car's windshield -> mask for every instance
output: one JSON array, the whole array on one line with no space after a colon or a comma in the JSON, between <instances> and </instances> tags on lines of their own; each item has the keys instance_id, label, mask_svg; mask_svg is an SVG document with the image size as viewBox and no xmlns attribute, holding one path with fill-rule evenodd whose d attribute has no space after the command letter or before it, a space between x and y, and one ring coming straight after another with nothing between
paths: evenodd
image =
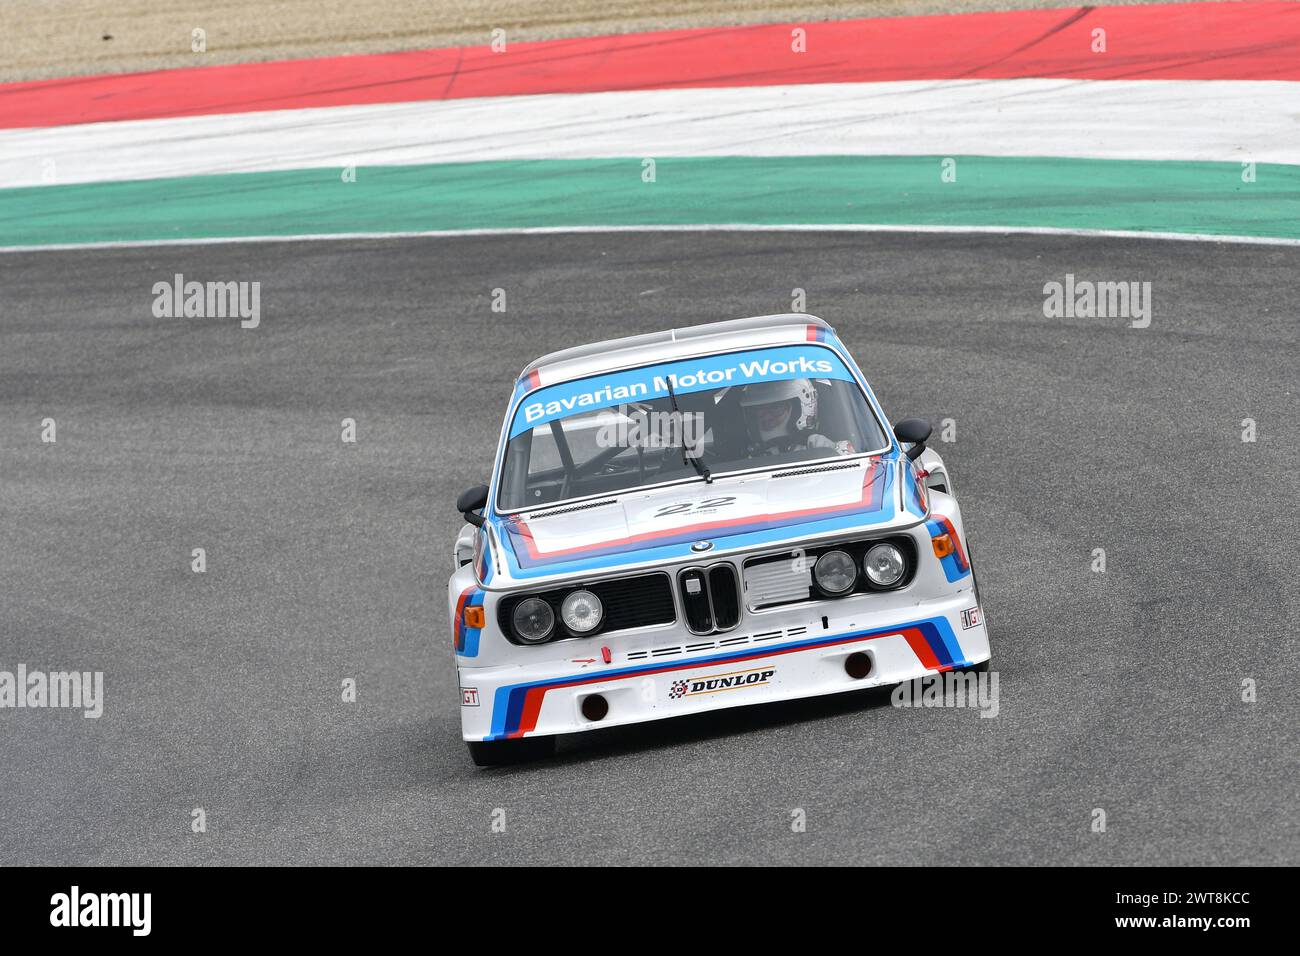
<instances>
[{"instance_id":1,"label":"car's windshield","mask_svg":"<svg viewBox=\"0 0 1300 956\"><path fill-rule=\"evenodd\" d=\"M733 472L877 451L890 444L856 382L837 354L824 346L812 345L775 347L662 364L548 386L527 395L514 414L503 465L496 508L507 511L689 478L707 469L714 477Z\"/></svg>"}]
</instances>

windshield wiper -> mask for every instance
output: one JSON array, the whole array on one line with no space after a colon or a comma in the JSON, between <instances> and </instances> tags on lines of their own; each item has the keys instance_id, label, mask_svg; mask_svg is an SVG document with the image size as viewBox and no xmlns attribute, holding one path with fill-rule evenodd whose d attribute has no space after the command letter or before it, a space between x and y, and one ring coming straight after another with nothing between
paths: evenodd
<instances>
[{"instance_id":1,"label":"windshield wiper","mask_svg":"<svg viewBox=\"0 0 1300 956\"><path fill-rule=\"evenodd\" d=\"M712 483L711 471L700 458L687 453L685 438L686 430L680 409L676 398L671 376L667 376L667 388L673 410L677 417L678 423L682 430L682 450L684 462L689 462L706 483ZM703 437L701 434L700 447L701 454L703 449Z\"/></svg>"}]
</instances>

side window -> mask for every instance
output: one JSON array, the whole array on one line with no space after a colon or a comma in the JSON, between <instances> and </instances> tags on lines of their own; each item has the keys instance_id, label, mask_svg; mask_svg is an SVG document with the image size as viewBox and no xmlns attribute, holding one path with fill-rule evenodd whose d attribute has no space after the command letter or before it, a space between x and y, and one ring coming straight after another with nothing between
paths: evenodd
<instances>
[{"instance_id":1,"label":"side window","mask_svg":"<svg viewBox=\"0 0 1300 956\"><path fill-rule=\"evenodd\" d=\"M532 477L540 473L561 467L561 461L556 443L549 426L539 426L531 430L531 452L528 459L528 476Z\"/></svg>"},{"instance_id":2,"label":"side window","mask_svg":"<svg viewBox=\"0 0 1300 956\"><path fill-rule=\"evenodd\" d=\"M860 448L860 436L853 420L852 407L845 401L846 395L845 390L837 387L832 383L819 380L814 383L818 391L819 429L823 436L835 442L847 440L856 448Z\"/></svg>"}]
</instances>

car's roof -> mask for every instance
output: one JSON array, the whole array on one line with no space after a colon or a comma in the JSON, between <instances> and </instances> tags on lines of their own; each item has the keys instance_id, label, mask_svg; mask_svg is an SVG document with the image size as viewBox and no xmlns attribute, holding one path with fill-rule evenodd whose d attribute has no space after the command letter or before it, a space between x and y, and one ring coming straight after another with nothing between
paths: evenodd
<instances>
[{"instance_id":1,"label":"car's roof","mask_svg":"<svg viewBox=\"0 0 1300 956\"><path fill-rule=\"evenodd\" d=\"M551 353L539 358L524 368L521 379L536 373L537 384L549 384L634 366L681 359L741 348L788 344L809 340L809 328L833 334L833 328L821 318L801 313L786 313L752 317L655 332L587 344Z\"/></svg>"}]
</instances>

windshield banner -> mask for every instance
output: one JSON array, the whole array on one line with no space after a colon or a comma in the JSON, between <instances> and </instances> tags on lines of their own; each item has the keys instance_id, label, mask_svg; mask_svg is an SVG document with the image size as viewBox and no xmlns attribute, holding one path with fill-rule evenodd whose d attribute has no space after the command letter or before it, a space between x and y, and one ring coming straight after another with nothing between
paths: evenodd
<instances>
[{"instance_id":1,"label":"windshield banner","mask_svg":"<svg viewBox=\"0 0 1300 956\"><path fill-rule=\"evenodd\" d=\"M540 389L526 396L518 407L512 423L509 439L531 428L576 414L620 404L666 397L670 381L676 394L743 386L758 382L805 378L855 380L837 354L826 346L808 345L769 348L689 359L571 381Z\"/></svg>"}]
</instances>

